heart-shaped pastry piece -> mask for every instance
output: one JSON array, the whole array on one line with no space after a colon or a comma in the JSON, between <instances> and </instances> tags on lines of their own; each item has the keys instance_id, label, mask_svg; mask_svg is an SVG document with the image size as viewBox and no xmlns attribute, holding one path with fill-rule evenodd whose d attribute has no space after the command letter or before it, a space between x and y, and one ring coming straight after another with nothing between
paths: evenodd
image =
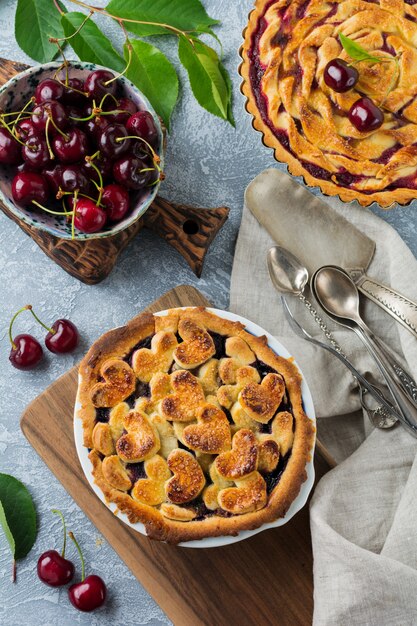
<instances>
[{"instance_id":1,"label":"heart-shaped pastry piece","mask_svg":"<svg viewBox=\"0 0 417 626\"><path fill-rule=\"evenodd\" d=\"M293 428L293 416L289 411L278 412L272 423L271 430L271 434L273 438L279 446L281 456L285 456L293 444L294 435Z\"/></svg>"},{"instance_id":2,"label":"heart-shaped pastry piece","mask_svg":"<svg viewBox=\"0 0 417 626\"><path fill-rule=\"evenodd\" d=\"M116 450L120 459L128 463L133 463L140 462L153 456L160 449L160 441L158 433L155 427L153 426L145 413L137 410L132 410L124 417L124 429L128 432L119 438L116 444Z\"/></svg>"},{"instance_id":3,"label":"heart-shaped pastry piece","mask_svg":"<svg viewBox=\"0 0 417 626\"><path fill-rule=\"evenodd\" d=\"M267 423L275 414L280 404L285 393L285 382L281 375L273 373L269 373L260 384L250 383L244 386L239 395L238 400L245 411L252 419L261 423Z\"/></svg>"},{"instance_id":4,"label":"heart-shaped pastry piece","mask_svg":"<svg viewBox=\"0 0 417 626\"><path fill-rule=\"evenodd\" d=\"M206 395L215 394L217 393L218 385L218 372L219 360L212 358L207 362L200 367L198 374L198 379Z\"/></svg>"},{"instance_id":5,"label":"heart-shaped pastry piece","mask_svg":"<svg viewBox=\"0 0 417 626\"><path fill-rule=\"evenodd\" d=\"M165 499L165 482L170 478L171 474L166 461L160 455L156 455L144 462L144 468L147 478L137 480L132 490L131 496L140 502L152 506L160 505Z\"/></svg>"},{"instance_id":6,"label":"heart-shaped pastry piece","mask_svg":"<svg viewBox=\"0 0 417 626\"><path fill-rule=\"evenodd\" d=\"M218 496L221 490L233 486L233 482L225 479L219 474L214 463L210 467L209 473L212 483L207 486L204 490L202 496L204 502L206 506L209 510L214 510L219 507Z\"/></svg>"},{"instance_id":7,"label":"heart-shaped pastry piece","mask_svg":"<svg viewBox=\"0 0 417 626\"><path fill-rule=\"evenodd\" d=\"M269 435L262 435L260 439L258 446L259 452L259 457L258 468L259 472L265 473L269 473L273 471L277 467L280 457L279 446L277 442L271 439Z\"/></svg>"},{"instance_id":8,"label":"heart-shaped pastry piece","mask_svg":"<svg viewBox=\"0 0 417 626\"><path fill-rule=\"evenodd\" d=\"M165 491L169 501L175 504L183 504L191 501L201 492L205 484L205 477L199 464L193 455L188 451L181 449L175 449L168 457L167 462L169 468L174 475L165 484Z\"/></svg>"},{"instance_id":9,"label":"heart-shaped pastry piece","mask_svg":"<svg viewBox=\"0 0 417 626\"><path fill-rule=\"evenodd\" d=\"M190 521L194 519L197 515L194 510L168 503L163 503L160 508L160 511L166 518L178 521Z\"/></svg>"},{"instance_id":10,"label":"heart-shaped pastry piece","mask_svg":"<svg viewBox=\"0 0 417 626\"><path fill-rule=\"evenodd\" d=\"M209 454L218 454L230 450L231 444L231 440L230 425L224 412L220 409L208 403L200 407L196 415L197 420L197 424L188 425L183 432L183 438L185 443L190 449Z\"/></svg>"},{"instance_id":11,"label":"heart-shaped pastry piece","mask_svg":"<svg viewBox=\"0 0 417 626\"><path fill-rule=\"evenodd\" d=\"M162 416L166 419L170 421L188 422L194 420L199 406L205 402L205 396L198 379L186 370L179 370L171 374L171 382L173 393L165 397L160 404L160 411Z\"/></svg>"},{"instance_id":12,"label":"heart-shaped pastry piece","mask_svg":"<svg viewBox=\"0 0 417 626\"><path fill-rule=\"evenodd\" d=\"M98 422L95 426L93 431L92 436L93 447L98 451L105 456L108 456L114 454L114 446L111 429L109 424L107 423Z\"/></svg>"},{"instance_id":13,"label":"heart-shaped pastry piece","mask_svg":"<svg viewBox=\"0 0 417 626\"><path fill-rule=\"evenodd\" d=\"M136 379L135 374L130 366L124 360L113 358L104 362L102 367L100 373L104 381L96 383L92 388L90 394L91 400L94 406L98 408L103 407L113 407L120 402L124 400L134 392L136 385Z\"/></svg>"},{"instance_id":14,"label":"heart-shaped pastry piece","mask_svg":"<svg viewBox=\"0 0 417 626\"><path fill-rule=\"evenodd\" d=\"M124 420L127 414L130 410L129 405L125 402L119 403L111 410L109 420L109 425L111 432L113 441L115 444L122 435L124 431Z\"/></svg>"},{"instance_id":15,"label":"heart-shaped pastry piece","mask_svg":"<svg viewBox=\"0 0 417 626\"><path fill-rule=\"evenodd\" d=\"M250 366L242 366L237 369L235 373L235 384L222 385L217 392L217 398L220 405L228 409L230 409L233 403L237 401L240 392L244 387L250 383L257 384L260 380L260 376L257 370Z\"/></svg>"},{"instance_id":16,"label":"heart-shaped pastry piece","mask_svg":"<svg viewBox=\"0 0 417 626\"><path fill-rule=\"evenodd\" d=\"M219 365L219 374L221 379L224 384L232 384L236 383L236 373L239 368L243 366L253 364L256 360L256 356L245 341L239 337L228 337L225 343L225 351L229 358L221 358Z\"/></svg>"},{"instance_id":17,"label":"heart-shaped pastry piece","mask_svg":"<svg viewBox=\"0 0 417 626\"><path fill-rule=\"evenodd\" d=\"M174 358L176 362L181 368L188 369L193 369L201 365L213 357L216 351L213 339L203 326L190 319L184 318L178 323L178 333L183 340L174 351Z\"/></svg>"},{"instance_id":18,"label":"heart-shaped pastry piece","mask_svg":"<svg viewBox=\"0 0 417 626\"><path fill-rule=\"evenodd\" d=\"M121 491L127 491L131 488L132 484L124 466L120 459L117 455L112 455L104 458L102 462L102 470L105 480L114 488Z\"/></svg>"},{"instance_id":19,"label":"heart-shaped pastry piece","mask_svg":"<svg viewBox=\"0 0 417 626\"><path fill-rule=\"evenodd\" d=\"M156 372L168 372L173 362L173 354L175 349L178 344L175 334L171 332L161 331L153 336L150 349L146 348L141 348L134 353L132 359L132 366L135 373L139 380L143 382L148 383Z\"/></svg>"},{"instance_id":20,"label":"heart-shaped pastry piece","mask_svg":"<svg viewBox=\"0 0 417 626\"><path fill-rule=\"evenodd\" d=\"M219 455L215 461L215 467L219 474L224 478L230 480L234 480L242 478L251 474L257 469L258 461L258 447L255 435L251 430L245 429L240 429L234 436L232 442L232 449Z\"/></svg>"},{"instance_id":21,"label":"heart-shaped pastry piece","mask_svg":"<svg viewBox=\"0 0 417 626\"><path fill-rule=\"evenodd\" d=\"M267 499L267 494L266 483L258 471L252 475L242 480L236 480L236 487L230 487L219 492L218 501L221 508L233 514L237 515L252 512L261 509L266 505Z\"/></svg>"}]
</instances>

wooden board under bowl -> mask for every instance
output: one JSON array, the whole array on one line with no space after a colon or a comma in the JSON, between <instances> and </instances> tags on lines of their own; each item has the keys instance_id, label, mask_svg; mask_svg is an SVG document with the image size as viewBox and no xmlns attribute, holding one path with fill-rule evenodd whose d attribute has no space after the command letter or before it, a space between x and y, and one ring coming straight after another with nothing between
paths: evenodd
<instances>
[{"instance_id":1,"label":"wooden board under bowl","mask_svg":"<svg viewBox=\"0 0 417 626\"><path fill-rule=\"evenodd\" d=\"M117 519L92 491L79 464L73 437L73 413L77 387L77 367L74 367L50 386L26 408L21 420L21 427L25 436L43 460L149 593L177 626L256 626L270 624L276 626L310 626L312 622L313 598L312 556L308 506L304 507L287 525L262 532L252 538L222 548L196 549L172 546L149 540ZM192 286L179 286L164 295L147 308L152 312L182 306L209 305L205 297ZM315 456L316 481L331 468L332 459L318 441ZM55 447L54 442L60 440L61 446Z\"/></svg>"},{"instance_id":2,"label":"wooden board under bowl","mask_svg":"<svg viewBox=\"0 0 417 626\"><path fill-rule=\"evenodd\" d=\"M200 277L206 253L215 236L228 217L229 209L225 206L207 209L172 203L158 195L143 217L126 229L110 237L83 241L61 239L50 234L45 231L26 224L15 216L0 201L0 209L20 226L25 233L29 235L48 256L68 273L86 284L95 284L100 282L110 274L120 254L144 226L153 230L177 250L186 260L196 275ZM0 58L0 87L15 75L27 69L28 65Z\"/></svg>"}]
</instances>

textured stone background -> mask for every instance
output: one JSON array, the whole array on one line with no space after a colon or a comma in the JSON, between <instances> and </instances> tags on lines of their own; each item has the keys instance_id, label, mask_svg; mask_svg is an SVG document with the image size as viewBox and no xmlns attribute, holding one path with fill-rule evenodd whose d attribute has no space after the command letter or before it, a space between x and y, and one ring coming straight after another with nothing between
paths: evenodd
<instances>
[{"instance_id":1,"label":"textured stone background","mask_svg":"<svg viewBox=\"0 0 417 626\"><path fill-rule=\"evenodd\" d=\"M19 429L19 417L25 406L53 381L78 361L86 349L104 330L122 324L167 290L180 283L194 284L220 308L227 307L230 274L234 247L240 220L243 191L248 182L264 168L276 165L270 150L264 148L244 109L237 72L239 45L252 0L203 0L210 14L222 20L218 33L224 45L225 61L234 82L236 130L205 113L192 98L184 73L179 67L182 85L182 99L174 114L167 158L167 178L161 194L174 201L203 206L230 205L230 219L216 239L208 255L202 278L197 280L181 257L154 234L142 232L123 255L110 278L99 286L85 286L69 276L52 263L17 226L0 213L0 329L1 351L0 384L0 471L11 473L25 482L35 499L39 520L39 536L35 547L29 556L19 564L17 585L10 584L10 560L4 537L0 534L0 623L15 626L95 624L152 625L170 622L104 540L100 542L98 533L27 443ZM43 550L58 546L61 539L60 522L49 511L55 507L61 508L83 547L89 569L103 576L109 587L109 600L104 608L93 614L79 614L68 603L65 591L51 590L38 581L35 571L36 558ZM82 334L82 342L76 353L68 357L47 358L40 369L26 373L11 368L8 363L7 327L12 312L30 301L46 321L65 315L76 323ZM0 56L22 61L31 62L19 49L13 37L15 0L1 0L0 5ZM385 212L374 209L398 230L416 254L417 250L416 206ZM175 42L160 39L160 46L177 65ZM99 21L117 43L121 41L115 26L104 20ZM21 329L25 323L39 336L39 331L28 317L21 320Z\"/></svg>"}]
</instances>

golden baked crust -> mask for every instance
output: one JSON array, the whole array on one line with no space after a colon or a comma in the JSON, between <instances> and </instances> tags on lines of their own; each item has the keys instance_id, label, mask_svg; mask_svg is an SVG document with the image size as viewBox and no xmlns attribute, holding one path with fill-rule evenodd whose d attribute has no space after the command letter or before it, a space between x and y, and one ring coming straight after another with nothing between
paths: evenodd
<instances>
[{"instance_id":1,"label":"golden baked crust","mask_svg":"<svg viewBox=\"0 0 417 626\"><path fill-rule=\"evenodd\" d=\"M222 535L235 535L242 530L255 528L284 516L306 478L306 464L311 458L315 435L314 425L303 411L301 393L301 376L292 361L278 356L268 347L266 337L256 337L246 332L242 324L223 319L201 307L171 310L165 319L145 313L123 327L106 333L91 348L81 363L78 399L80 406L76 418L82 420L85 446L89 448L95 483L99 486L108 502L114 502L132 523L143 522L149 537L173 543ZM104 384L106 401L97 404L97 388L103 396ZM132 393L130 369L134 373L135 385ZM109 361L113 377L109 376Z\"/></svg>"},{"instance_id":2,"label":"golden baked crust","mask_svg":"<svg viewBox=\"0 0 417 626\"><path fill-rule=\"evenodd\" d=\"M385 209L396 203L405 204L417 197L417 7L402 0L337 0L330 2L319 0L256 0L255 8L250 15L241 52L243 62L239 70L243 78L242 91L247 99L246 109L254 116L253 127L263 133L264 143L274 149L276 160L287 163L290 174L304 177L306 184L319 187L326 195L338 195L345 201L356 200L365 207L375 201ZM398 73L394 62L373 63L362 61L355 64L360 78L355 87L344 93L336 93L325 84L322 73L329 60L339 57L351 63L340 43L338 33L346 35L371 53L383 58L399 55ZM373 132L360 132L350 123L347 114L353 103L364 94L383 106L384 124ZM389 85L391 89L385 99Z\"/></svg>"}]
</instances>

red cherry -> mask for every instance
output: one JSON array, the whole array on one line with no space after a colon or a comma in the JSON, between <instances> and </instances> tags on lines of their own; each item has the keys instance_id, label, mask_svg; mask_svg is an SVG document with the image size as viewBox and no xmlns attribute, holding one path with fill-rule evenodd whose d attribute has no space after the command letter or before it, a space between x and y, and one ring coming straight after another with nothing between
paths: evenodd
<instances>
[{"instance_id":1,"label":"red cherry","mask_svg":"<svg viewBox=\"0 0 417 626\"><path fill-rule=\"evenodd\" d=\"M45 79L38 84L35 91L35 99L38 104L46 101L55 100L61 100L64 93L64 86L56 80L52 79Z\"/></svg>"},{"instance_id":2,"label":"red cherry","mask_svg":"<svg viewBox=\"0 0 417 626\"><path fill-rule=\"evenodd\" d=\"M16 369L26 370L34 368L40 361L43 355L43 351L41 345L34 337L29 334L20 334L13 339L12 346L9 357L11 363Z\"/></svg>"},{"instance_id":3,"label":"red cherry","mask_svg":"<svg viewBox=\"0 0 417 626\"><path fill-rule=\"evenodd\" d=\"M52 163L47 144L45 140L36 135L32 135L27 140L25 144L22 148L22 154L24 161L30 164L33 169L41 169L49 167Z\"/></svg>"},{"instance_id":4,"label":"red cherry","mask_svg":"<svg viewBox=\"0 0 417 626\"><path fill-rule=\"evenodd\" d=\"M67 353L73 351L76 347L78 343L79 337L78 331L75 325L70 320L64 319L58 319L52 324L51 329L46 336L45 341L46 346L52 353Z\"/></svg>"},{"instance_id":5,"label":"red cherry","mask_svg":"<svg viewBox=\"0 0 417 626\"><path fill-rule=\"evenodd\" d=\"M78 106L85 104L86 100L86 95L84 95L84 83L81 79L75 78L70 78L68 81L68 86L64 88L64 92L62 100L65 104L71 105Z\"/></svg>"},{"instance_id":6,"label":"red cherry","mask_svg":"<svg viewBox=\"0 0 417 626\"><path fill-rule=\"evenodd\" d=\"M356 68L348 65L343 59L336 58L330 61L329 61L324 70L324 74L323 75L326 85L336 92L341 93L348 91L356 84L359 78L359 74Z\"/></svg>"},{"instance_id":7,"label":"red cherry","mask_svg":"<svg viewBox=\"0 0 417 626\"><path fill-rule=\"evenodd\" d=\"M369 132L377 129L384 123L384 114L369 97L362 97L355 102L350 109L348 114L350 122L354 125L357 130L361 132Z\"/></svg>"},{"instance_id":8,"label":"red cherry","mask_svg":"<svg viewBox=\"0 0 417 626\"><path fill-rule=\"evenodd\" d=\"M37 572L38 576L42 582L52 587L56 587L64 585L70 582L74 576L75 570L73 563L63 557L55 550L50 550L45 552L39 557L37 565Z\"/></svg>"},{"instance_id":9,"label":"red cherry","mask_svg":"<svg viewBox=\"0 0 417 626\"><path fill-rule=\"evenodd\" d=\"M129 135L136 135L146 140L152 147L156 148L158 143L158 133L152 114L148 111L138 111L129 118L126 124L126 127Z\"/></svg>"},{"instance_id":10,"label":"red cherry","mask_svg":"<svg viewBox=\"0 0 417 626\"><path fill-rule=\"evenodd\" d=\"M152 172L149 169L148 165L140 159L132 155L127 155L115 162L113 168L113 173L114 177L118 183L130 189L139 190L149 184Z\"/></svg>"},{"instance_id":11,"label":"red cherry","mask_svg":"<svg viewBox=\"0 0 417 626\"><path fill-rule=\"evenodd\" d=\"M106 586L103 580L98 575L88 575L82 582L71 585L68 591L68 594L70 601L74 607L81 611L90 612L103 605L106 598Z\"/></svg>"},{"instance_id":12,"label":"red cherry","mask_svg":"<svg viewBox=\"0 0 417 626\"><path fill-rule=\"evenodd\" d=\"M107 70L95 70L88 75L84 84L84 88L91 98L95 98L96 102L101 100L105 94L109 93L114 95L116 91L117 87L116 81L114 79L114 74ZM111 80L113 81L108 84L105 84Z\"/></svg>"},{"instance_id":13,"label":"red cherry","mask_svg":"<svg viewBox=\"0 0 417 626\"><path fill-rule=\"evenodd\" d=\"M94 233L102 230L106 222L107 218L105 211L98 206L91 200L82 198L76 202L74 224L79 231L86 233Z\"/></svg>"},{"instance_id":14,"label":"red cherry","mask_svg":"<svg viewBox=\"0 0 417 626\"><path fill-rule=\"evenodd\" d=\"M112 159L116 159L117 158L129 150L131 140L125 138L128 136L128 132L124 126L120 124L113 124L108 125L101 133L98 137L98 146L101 152L106 156Z\"/></svg>"},{"instance_id":15,"label":"red cherry","mask_svg":"<svg viewBox=\"0 0 417 626\"><path fill-rule=\"evenodd\" d=\"M81 582L71 585L68 591L69 598L74 607L82 611L89 612L101 606L104 602L106 598L106 586L103 580L98 576L93 574L85 577L85 567L84 560L81 549L72 532L68 534L74 543L78 551L80 558L82 567L81 578Z\"/></svg>"},{"instance_id":16,"label":"red cherry","mask_svg":"<svg viewBox=\"0 0 417 626\"><path fill-rule=\"evenodd\" d=\"M20 163L22 161L21 152L21 146L7 129L3 127L0 127L0 163L12 165Z\"/></svg>"},{"instance_id":17,"label":"red cherry","mask_svg":"<svg viewBox=\"0 0 417 626\"><path fill-rule=\"evenodd\" d=\"M43 102L35 107L32 113L32 121L35 128L39 133L45 131L48 118L52 118L55 125L61 130L65 130L68 124L67 115L64 107L59 102L51 100ZM48 126L48 130L53 136L57 132L51 121Z\"/></svg>"},{"instance_id":18,"label":"red cherry","mask_svg":"<svg viewBox=\"0 0 417 626\"><path fill-rule=\"evenodd\" d=\"M13 178L12 185L12 195L15 202L20 205L26 206L30 206L33 199L43 205L48 200L49 192L49 188L46 180L40 174L32 172L23 172L18 174Z\"/></svg>"},{"instance_id":19,"label":"red cherry","mask_svg":"<svg viewBox=\"0 0 417 626\"><path fill-rule=\"evenodd\" d=\"M106 115L106 118L113 123L118 123L125 124L131 116L137 112L137 108L133 101L129 98L121 98L117 105L112 104L112 110L119 111L110 115Z\"/></svg>"},{"instance_id":20,"label":"red cherry","mask_svg":"<svg viewBox=\"0 0 417 626\"><path fill-rule=\"evenodd\" d=\"M126 214L129 209L129 194L125 187L114 184L110 184L104 188L101 201L106 211L108 217L111 222L116 222L121 220Z\"/></svg>"},{"instance_id":21,"label":"red cherry","mask_svg":"<svg viewBox=\"0 0 417 626\"><path fill-rule=\"evenodd\" d=\"M53 150L57 158L63 163L74 163L83 159L88 154L88 142L87 137L84 132L77 128L73 128L67 132L66 136L58 135L53 139Z\"/></svg>"},{"instance_id":22,"label":"red cherry","mask_svg":"<svg viewBox=\"0 0 417 626\"><path fill-rule=\"evenodd\" d=\"M35 128L32 121L28 119L20 120L16 125L16 131L18 136L22 141L26 141L30 137L38 135L38 131Z\"/></svg>"},{"instance_id":23,"label":"red cherry","mask_svg":"<svg viewBox=\"0 0 417 626\"><path fill-rule=\"evenodd\" d=\"M72 562L65 558L66 538L66 529L64 517L61 511L52 509L52 513L59 515L61 518L64 537L62 553L60 554L55 550L50 550L45 552L39 557L37 565L37 574L41 581L52 587L56 587L64 585L70 582L74 575L75 569Z\"/></svg>"}]
</instances>

